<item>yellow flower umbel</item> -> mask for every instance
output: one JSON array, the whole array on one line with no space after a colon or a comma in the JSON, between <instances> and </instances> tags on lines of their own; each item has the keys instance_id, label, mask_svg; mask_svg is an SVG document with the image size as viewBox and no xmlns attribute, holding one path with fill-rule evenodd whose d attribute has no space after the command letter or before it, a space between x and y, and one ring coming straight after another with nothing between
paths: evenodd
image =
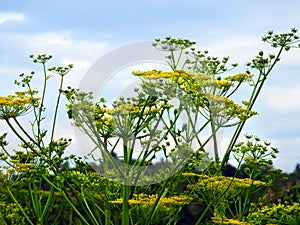
<instances>
[{"instance_id":1,"label":"yellow flower umbel","mask_svg":"<svg viewBox=\"0 0 300 225\"><path fill-rule=\"evenodd\" d=\"M218 216L225 217L225 209L229 207L230 201L235 201L243 196L247 191L251 187L255 187L256 190L267 185L265 182L254 180L247 178L243 179L231 177L219 176L208 176L206 175L187 173L182 174L187 177L193 177L191 176L197 177L198 180L197 183L188 185L188 190L193 190L200 201L205 200L203 201L208 202L213 206L214 210L214 216Z\"/></svg>"},{"instance_id":2,"label":"yellow flower umbel","mask_svg":"<svg viewBox=\"0 0 300 225\"><path fill-rule=\"evenodd\" d=\"M253 212L250 213L247 217L247 221L252 225L256 225L265 224L269 225L276 224L299 224L299 220L300 204L299 202L295 202L291 203L287 202L280 202L277 204L273 203L273 204L263 206L257 210Z\"/></svg>"},{"instance_id":3,"label":"yellow flower umbel","mask_svg":"<svg viewBox=\"0 0 300 225\"><path fill-rule=\"evenodd\" d=\"M0 119L7 120L10 118L15 118L21 116L25 114L29 111L32 106L38 104L38 100L40 99L32 96L38 92L36 91L27 91L25 92L16 92L13 94L6 96L0 96Z\"/></svg>"},{"instance_id":4,"label":"yellow flower umbel","mask_svg":"<svg viewBox=\"0 0 300 225\"><path fill-rule=\"evenodd\" d=\"M196 189L202 192L202 191L206 191L219 192L223 194L224 195L232 196L236 193L240 193L241 189L246 189L252 185L259 187L260 186L264 186L267 184L264 182L256 180L252 180L249 178L243 178L245 179L220 176L215 176L199 175L195 174L195 176L199 177L199 180L196 184ZM188 177L191 174L187 174Z\"/></svg>"},{"instance_id":5,"label":"yellow flower umbel","mask_svg":"<svg viewBox=\"0 0 300 225\"><path fill-rule=\"evenodd\" d=\"M139 205L147 207L151 207L152 205L156 203L158 196L157 194L151 195L149 195L141 193L142 194L134 194L133 198L129 200L129 204L134 205L138 204ZM188 196L182 195L176 195L178 196L165 197L161 197L158 203L158 205L162 206L173 205L183 205L187 204L192 201L192 198ZM123 203L123 199L121 198L119 199L118 199L110 201L110 203L117 204L121 204Z\"/></svg>"},{"instance_id":6,"label":"yellow flower umbel","mask_svg":"<svg viewBox=\"0 0 300 225\"><path fill-rule=\"evenodd\" d=\"M223 217L215 216L217 217L213 217L211 218L215 225L216 224L221 224L236 225L250 225L249 223L240 221L235 219L229 219L225 217Z\"/></svg>"},{"instance_id":7,"label":"yellow flower umbel","mask_svg":"<svg viewBox=\"0 0 300 225\"><path fill-rule=\"evenodd\" d=\"M229 91L231 87L234 87L234 82L242 83L243 82L250 82L253 76L252 74L243 73L225 77L225 79L218 78L216 79L211 76L213 75L206 74L192 73L182 70L177 70L169 72L165 72L160 70L152 70L148 71L134 71L133 75L141 77L148 80L154 80L163 79L170 80L178 85L178 88L188 94L190 99L192 100L196 107L205 108L208 112L208 116L223 117L219 119L219 124L227 123L230 120L237 119L242 121L248 119L257 113L248 109L248 106L252 104L244 101L243 103L246 107L239 105L227 97L227 94L232 95Z\"/></svg>"},{"instance_id":8,"label":"yellow flower umbel","mask_svg":"<svg viewBox=\"0 0 300 225\"><path fill-rule=\"evenodd\" d=\"M220 117L224 117L225 121L227 120L228 121L237 118L242 121L242 120L246 120L253 116L253 115L257 115L257 112L251 110L236 103L232 100L224 96L220 96L214 95L210 93L205 93L204 96L205 96L207 108L210 113L216 116L217 115ZM244 100L242 104L246 103Z\"/></svg>"},{"instance_id":9,"label":"yellow flower umbel","mask_svg":"<svg viewBox=\"0 0 300 225\"><path fill-rule=\"evenodd\" d=\"M157 194L153 194L149 195L147 194L141 193L139 194L134 194L131 199L127 200L130 207L131 216L137 220L135 224L145 224L145 221L149 219L149 213L155 206L155 212L151 219L151 224L176 224L174 223L167 223L171 221L176 221L178 217L178 210L185 205L190 203L193 200L192 197L184 195L176 195L168 197L161 197ZM123 204L123 198L119 198L108 202L116 206ZM159 201L156 200L159 198Z\"/></svg>"},{"instance_id":10,"label":"yellow flower umbel","mask_svg":"<svg viewBox=\"0 0 300 225\"><path fill-rule=\"evenodd\" d=\"M192 79L197 79L206 80L210 79L210 76L205 74L194 74L187 71L182 70L168 71L165 72L160 70L151 70L149 71L133 71L132 74L136 76L139 76L146 79L156 79L167 78L171 79L182 78L178 81L183 81L184 78L184 80L194 78Z\"/></svg>"},{"instance_id":11,"label":"yellow flower umbel","mask_svg":"<svg viewBox=\"0 0 300 225\"><path fill-rule=\"evenodd\" d=\"M242 82L246 81L248 82L252 81L252 79L254 75L252 74L244 73L240 73L238 74L237 74L225 77L225 80L238 82Z\"/></svg>"}]
</instances>

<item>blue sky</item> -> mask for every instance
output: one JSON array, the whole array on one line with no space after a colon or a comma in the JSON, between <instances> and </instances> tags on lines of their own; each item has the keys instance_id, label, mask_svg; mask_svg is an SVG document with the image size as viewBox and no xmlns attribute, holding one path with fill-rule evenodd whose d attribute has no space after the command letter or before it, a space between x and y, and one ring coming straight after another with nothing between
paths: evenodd
<instances>
[{"instance_id":1,"label":"blue sky","mask_svg":"<svg viewBox=\"0 0 300 225\"><path fill-rule=\"evenodd\" d=\"M30 63L28 59L29 54L49 53L54 56L53 64L64 64L73 63L75 67L72 73L68 78L66 85L78 86L80 80L91 65L100 57L114 49L133 42L152 40L157 37L164 37L170 35L176 37L189 38L198 42L197 48L208 49L213 55L222 56L230 55L233 62L239 62L240 66L235 72L244 71L243 64L254 57L260 49L272 50L260 41L262 36L269 30L273 30L277 32L286 32L292 27L300 28L300 19L299 14L300 2L296 0L290 1L260 1L256 0L248 1L220 0L214 1L188 0L184 1L174 0L154 0L144 1L130 0L126 1L68 0L61 0L45 1L31 0L23 1L12 0L0 2L0 76L1 82L0 95L5 95L15 90L13 82L21 72L25 72L38 68ZM274 70L263 91L255 108L261 114L248 122L245 131L259 136L270 141L281 150L275 165L289 172L294 170L296 163L300 163L300 75L300 50L295 50L282 56L282 60ZM65 125L61 125L59 135L65 136L70 130ZM1 122L0 132L7 127ZM62 108L60 117L65 120Z\"/></svg>"}]
</instances>

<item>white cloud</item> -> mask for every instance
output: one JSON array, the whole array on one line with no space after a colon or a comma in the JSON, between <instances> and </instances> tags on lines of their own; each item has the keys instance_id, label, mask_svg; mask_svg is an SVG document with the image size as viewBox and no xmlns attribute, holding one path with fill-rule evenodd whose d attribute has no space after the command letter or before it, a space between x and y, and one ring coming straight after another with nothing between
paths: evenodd
<instances>
[{"instance_id":1,"label":"white cloud","mask_svg":"<svg viewBox=\"0 0 300 225\"><path fill-rule=\"evenodd\" d=\"M74 58L74 60L70 58L63 58L62 60L62 64L65 66L71 64L72 64L76 67L73 68L73 71L87 70L89 68L90 64L91 63L85 60L75 60Z\"/></svg>"},{"instance_id":2,"label":"white cloud","mask_svg":"<svg viewBox=\"0 0 300 225\"><path fill-rule=\"evenodd\" d=\"M55 58L60 57L60 61L65 58L75 60L92 60L94 61L104 54L108 44L100 41L93 41L76 39L73 35L67 32L63 32L53 33L50 32L46 33L33 33L27 34L23 33L11 34L1 34L0 36L2 40L2 45L8 45L15 48L24 53L44 54L52 54Z\"/></svg>"},{"instance_id":3,"label":"white cloud","mask_svg":"<svg viewBox=\"0 0 300 225\"><path fill-rule=\"evenodd\" d=\"M262 102L264 102L264 103L268 109L276 111L290 111L298 109L300 110L300 86L287 87L273 86L271 87L265 87L264 94L262 97L263 98Z\"/></svg>"},{"instance_id":4,"label":"white cloud","mask_svg":"<svg viewBox=\"0 0 300 225\"><path fill-rule=\"evenodd\" d=\"M82 60L87 58L97 60L93 57L100 57L103 53L108 44L98 41L100 42L73 39L70 34L66 33L43 33L39 34L22 35L17 37L17 39L23 39L28 48L32 51L36 52L38 51L51 53L63 57L69 57L74 59L78 59Z\"/></svg>"},{"instance_id":5,"label":"white cloud","mask_svg":"<svg viewBox=\"0 0 300 225\"><path fill-rule=\"evenodd\" d=\"M59 33L47 33L15 34L4 34L0 35L2 40L3 40L2 45L8 46L12 46L13 50L16 49L24 55L35 54L49 54L54 57L48 65L52 66L53 65L58 66L62 65L75 64L71 74L68 78L68 85L77 85L82 77L89 67L94 62L106 52L108 44L100 41L79 40L74 38L75 37L66 32L61 32Z\"/></svg>"},{"instance_id":6,"label":"white cloud","mask_svg":"<svg viewBox=\"0 0 300 225\"><path fill-rule=\"evenodd\" d=\"M65 66L70 65L68 64L73 64L74 67L73 67L71 71L68 75L67 85L77 87L81 79L86 72L89 68L91 66L91 62L87 61L89 60L72 59L72 56L67 58L62 58L62 65Z\"/></svg>"},{"instance_id":7,"label":"white cloud","mask_svg":"<svg viewBox=\"0 0 300 225\"><path fill-rule=\"evenodd\" d=\"M244 35L236 35L228 34L230 35L226 36L221 35L220 39L214 39L209 45L210 48L215 52L221 52L225 51L229 52L236 51L240 51L240 49L249 48L251 49L253 46L257 46L260 41L256 36ZM243 51L240 53L244 55Z\"/></svg>"},{"instance_id":8,"label":"white cloud","mask_svg":"<svg viewBox=\"0 0 300 225\"><path fill-rule=\"evenodd\" d=\"M20 22L25 20L26 18L24 14L20 13L4 13L0 12L0 25L5 23L13 21L16 22Z\"/></svg>"}]
</instances>

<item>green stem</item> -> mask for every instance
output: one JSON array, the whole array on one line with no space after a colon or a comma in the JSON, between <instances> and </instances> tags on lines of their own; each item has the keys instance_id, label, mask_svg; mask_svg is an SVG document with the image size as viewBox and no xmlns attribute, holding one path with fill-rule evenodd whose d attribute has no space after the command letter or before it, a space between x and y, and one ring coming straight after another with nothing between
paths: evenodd
<instances>
[{"instance_id":1,"label":"green stem","mask_svg":"<svg viewBox=\"0 0 300 225\"><path fill-rule=\"evenodd\" d=\"M48 184L62 194L62 195L67 202L70 206L73 211L74 209L74 211L79 217L83 223L83 224L88 225L89 225L88 221L86 220L82 214L78 211L76 207L71 201L68 197L66 193L60 188L56 186L53 182L49 180L46 176L42 175L42 176Z\"/></svg>"},{"instance_id":2,"label":"green stem","mask_svg":"<svg viewBox=\"0 0 300 225\"><path fill-rule=\"evenodd\" d=\"M34 224L30 219L22 207L19 203L18 201L13 194L9 188L7 186L7 190L10 196L17 206L26 219L30 225L34 225Z\"/></svg>"},{"instance_id":3,"label":"green stem","mask_svg":"<svg viewBox=\"0 0 300 225\"><path fill-rule=\"evenodd\" d=\"M30 140L31 141L40 149L41 149L40 145L27 133L23 127L18 121L15 117L13 118L15 122L21 130Z\"/></svg>"},{"instance_id":4,"label":"green stem","mask_svg":"<svg viewBox=\"0 0 300 225\"><path fill-rule=\"evenodd\" d=\"M214 118L212 118L211 121L211 127L212 131L213 143L214 148L215 162L218 163L219 163L218 147L217 143L217 139L216 132L217 132L214 121Z\"/></svg>"},{"instance_id":5,"label":"green stem","mask_svg":"<svg viewBox=\"0 0 300 225\"><path fill-rule=\"evenodd\" d=\"M87 208L87 210L94 222L94 224L100 225L99 224L97 221L97 220L94 215L89 206L87 200L86 202L86 198L83 190L82 188L81 191L82 198L86 208Z\"/></svg>"},{"instance_id":6,"label":"green stem","mask_svg":"<svg viewBox=\"0 0 300 225\"><path fill-rule=\"evenodd\" d=\"M107 209L105 209L105 225L110 225L110 223L111 211Z\"/></svg>"},{"instance_id":7,"label":"green stem","mask_svg":"<svg viewBox=\"0 0 300 225\"><path fill-rule=\"evenodd\" d=\"M284 48L285 47L281 47L274 61L270 67L269 66L268 71L260 75L263 75L263 79L262 80L258 79L250 98L250 102L253 103L249 106L249 110L251 110L253 107L266 80L271 71L279 60L281 54ZM223 168L226 163L228 162L232 149L234 146L246 122L246 120L244 120L238 125L229 144L225 154L222 160L221 164L221 168ZM257 85L260 83L257 90L256 91Z\"/></svg>"},{"instance_id":8,"label":"green stem","mask_svg":"<svg viewBox=\"0 0 300 225\"><path fill-rule=\"evenodd\" d=\"M1 224L6 225L8 225L5 221L3 217L0 217L0 220Z\"/></svg>"},{"instance_id":9,"label":"green stem","mask_svg":"<svg viewBox=\"0 0 300 225\"><path fill-rule=\"evenodd\" d=\"M5 119L6 122L17 137L30 149L35 153L38 154L36 150L30 145L29 145L25 139L18 133L9 121L9 119Z\"/></svg>"},{"instance_id":10,"label":"green stem","mask_svg":"<svg viewBox=\"0 0 300 225\"><path fill-rule=\"evenodd\" d=\"M38 120L38 115L37 111L39 111L38 106L34 104L33 103L33 108L34 118L35 118L33 122L31 124L32 133L34 136L35 140L39 142L39 144L37 145L38 147L41 141L42 146L44 146L43 140L40 140L38 134L36 137L35 132L34 125ZM29 82L27 85L29 91L32 92L32 89ZM33 98L33 94L31 94L32 99ZM37 124L38 126L38 123Z\"/></svg>"},{"instance_id":11,"label":"green stem","mask_svg":"<svg viewBox=\"0 0 300 225\"><path fill-rule=\"evenodd\" d=\"M42 63L43 69L44 78L43 89L41 101L40 107L38 111L37 128L38 126L38 133L37 135L39 144L41 142L43 141L40 138L41 132L41 128L40 124L41 126L42 115L44 104L45 97L47 85L47 73L45 63Z\"/></svg>"},{"instance_id":12,"label":"green stem","mask_svg":"<svg viewBox=\"0 0 300 225\"><path fill-rule=\"evenodd\" d=\"M64 191L61 191L61 193L64 198L68 203L71 207L76 213L80 218L83 223L87 225L91 225L86 220L82 214L77 210L76 206L74 206L74 205L68 197Z\"/></svg>"},{"instance_id":13,"label":"green stem","mask_svg":"<svg viewBox=\"0 0 300 225\"><path fill-rule=\"evenodd\" d=\"M167 180L165 181L160 193L159 193L157 198L155 202L152 207L150 212L148 216L147 214L147 219L145 223L145 225L147 225L151 224L151 221L156 212L158 208L158 204L160 199L163 197L165 197L169 190L167 187L167 185L169 182L169 180Z\"/></svg>"},{"instance_id":14,"label":"green stem","mask_svg":"<svg viewBox=\"0 0 300 225\"><path fill-rule=\"evenodd\" d=\"M197 225L201 224L202 219L203 219L207 212L210 208L212 204L212 201L210 202L209 203L201 215L196 222L195 225Z\"/></svg>"},{"instance_id":15,"label":"green stem","mask_svg":"<svg viewBox=\"0 0 300 225\"><path fill-rule=\"evenodd\" d=\"M122 225L129 225L129 201L128 203L129 199L130 191L130 186L129 186L125 184L124 183L122 190L123 201L122 206Z\"/></svg>"},{"instance_id":16,"label":"green stem","mask_svg":"<svg viewBox=\"0 0 300 225\"><path fill-rule=\"evenodd\" d=\"M176 68L177 68L181 58L182 57L183 49L182 50L181 48L180 53L177 60L176 64Z\"/></svg>"},{"instance_id":17,"label":"green stem","mask_svg":"<svg viewBox=\"0 0 300 225\"><path fill-rule=\"evenodd\" d=\"M171 51L171 68L174 72L176 69L176 65L175 60L174 53L175 52Z\"/></svg>"},{"instance_id":18,"label":"green stem","mask_svg":"<svg viewBox=\"0 0 300 225\"><path fill-rule=\"evenodd\" d=\"M92 121L86 121L84 117L82 115L82 118L79 118L84 120L83 125L82 125L78 128L81 128L81 131L85 133L96 146L98 148L99 148L103 156L106 159L118 170L119 174L123 176L123 172L121 170L117 165L115 160L112 156L107 150L106 146L102 139L100 138L98 133L94 126ZM91 135L90 133L86 127L87 126L90 130L92 133ZM96 141L94 137L94 135L96 137ZM84 124L86 125L85 127Z\"/></svg>"},{"instance_id":19,"label":"green stem","mask_svg":"<svg viewBox=\"0 0 300 225\"><path fill-rule=\"evenodd\" d=\"M47 216L49 216L49 210L52 204L53 204L54 189L51 185L51 189L47 199L47 201L45 205L44 209L41 216L42 220L43 222L44 220L46 217Z\"/></svg>"},{"instance_id":20,"label":"green stem","mask_svg":"<svg viewBox=\"0 0 300 225\"><path fill-rule=\"evenodd\" d=\"M60 87L59 86L59 91L56 104L55 109L54 116L52 124L53 124L52 127L51 137L50 142L52 142L53 141L55 129L57 117L58 109L60 101L61 96L61 92L63 84L63 80L64 76L61 76Z\"/></svg>"},{"instance_id":21,"label":"green stem","mask_svg":"<svg viewBox=\"0 0 300 225\"><path fill-rule=\"evenodd\" d=\"M40 203L38 199L37 198L37 194L35 186L32 190L30 182L28 179L27 183L28 187L28 190L32 206L35 216L37 220L37 221L42 222L40 221L41 209L41 205L38 203ZM34 183L33 185L35 185Z\"/></svg>"}]
</instances>

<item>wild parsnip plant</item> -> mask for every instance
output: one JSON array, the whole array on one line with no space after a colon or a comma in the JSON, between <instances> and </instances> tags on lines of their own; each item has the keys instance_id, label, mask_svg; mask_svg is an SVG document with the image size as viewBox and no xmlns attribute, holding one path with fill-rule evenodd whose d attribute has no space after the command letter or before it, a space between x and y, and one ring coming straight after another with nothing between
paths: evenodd
<instances>
[{"instance_id":1,"label":"wild parsnip plant","mask_svg":"<svg viewBox=\"0 0 300 225\"><path fill-rule=\"evenodd\" d=\"M293 28L289 33L276 34L271 30L262 40L278 50L274 55L261 52L248 64L244 73L232 73L238 65L234 63L229 65L229 57L218 58L209 55L208 51L196 51L194 40L170 38L155 39L153 46L159 50L166 52L166 59L170 67L169 71L152 70L148 71L134 71L133 75L141 78L141 83L133 96L121 97L109 106L104 97L94 103L92 93L83 92L72 87L62 90L65 77L71 70L73 66L47 68L51 56L47 55L30 56L34 63L42 65L43 88L38 91L33 89L32 81L36 75L34 71L28 75L22 74L15 84L26 89L7 96L0 96L0 119L6 122L11 131L20 140L19 149L11 150L6 140L7 132L0 136L1 160L5 165L1 166L0 217L0 224L82 224L109 225L120 224L124 225L143 224L182 224L184 210L192 206L197 207L198 213L192 224L250 224L273 223L284 224L288 221L295 224L300 221L295 212L299 206L293 202L263 206L268 190L281 175L281 170L270 169L273 160L279 151L268 142L262 142L257 136L245 135L246 141L238 141L246 121L257 114L253 108L262 88L284 51L299 47L297 30ZM78 157L65 155L65 150L69 147L71 140L63 137L56 140L57 115L62 95L68 100L67 113L73 125L79 128L90 139L94 146L88 155L94 162L90 165ZM46 113L45 103L50 74L55 74L60 80L50 127L46 127L45 119ZM219 131L230 127L235 129L224 155L220 155L218 140ZM230 158L237 161L239 170L243 170L245 177L238 177L238 171L231 177L224 176L223 172ZM240 102L235 102L234 97L244 85L250 85L249 98ZM31 118L29 131L24 125L21 118L25 115ZM207 148L210 141L213 146L213 155L209 155ZM67 163L74 162L75 167L71 168Z\"/></svg>"},{"instance_id":2,"label":"wild parsnip plant","mask_svg":"<svg viewBox=\"0 0 300 225\"><path fill-rule=\"evenodd\" d=\"M19 145L20 149L10 151L7 147L9 142L5 141L7 133L3 134L0 139L1 153L1 160L8 164L2 167L5 177L1 185L2 194L7 199L7 203L16 208L15 212L19 212L16 218L21 215L23 224L60 224L63 206L59 208L57 192L54 187L47 185L47 179L53 179L60 171L64 162L68 157L64 157L64 151L70 143L70 139L62 138L56 140L54 139L56 127L57 114L60 100L64 77L70 70L74 66L70 65L66 67L54 67L47 69L46 63L53 57L49 55L39 55L37 56L29 55L33 62L42 66L43 82L43 86L40 95L30 84L36 72L31 72L30 75L20 74L20 80L16 80L15 84L26 90L24 91L19 91L7 96L0 97L0 111L1 119L5 121L15 135L20 141ZM45 102L48 78L52 77L48 74L50 71L56 73L60 79L60 84L58 91L53 117L52 126L46 129L43 123L46 111ZM26 131L21 121L21 117L26 114L32 115L30 123L30 129ZM11 220L6 220L4 215L2 224L10 224ZM16 223L21 225L21 222Z\"/></svg>"}]
</instances>

